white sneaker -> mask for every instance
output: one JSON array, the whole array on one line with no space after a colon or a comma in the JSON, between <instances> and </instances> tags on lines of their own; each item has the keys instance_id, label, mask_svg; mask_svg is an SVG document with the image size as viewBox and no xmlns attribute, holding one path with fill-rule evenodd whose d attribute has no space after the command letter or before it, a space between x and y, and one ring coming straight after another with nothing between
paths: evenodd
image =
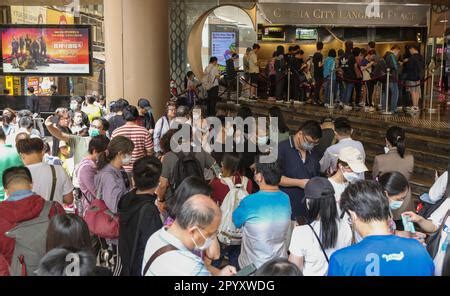
<instances>
[{"instance_id":1,"label":"white sneaker","mask_svg":"<svg viewBox=\"0 0 450 296\"><path fill-rule=\"evenodd\" d=\"M403 111L403 107L398 107L396 108L397 112L399 112Z\"/></svg>"},{"instance_id":2,"label":"white sneaker","mask_svg":"<svg viewBox=\"0 0 450 296\"><path fill-rule=\"evenodd\" d=\"M344 105L344 110L347 111L351 111L353 109L352 106L346 105Z\"/></svg>"}]
</instances>

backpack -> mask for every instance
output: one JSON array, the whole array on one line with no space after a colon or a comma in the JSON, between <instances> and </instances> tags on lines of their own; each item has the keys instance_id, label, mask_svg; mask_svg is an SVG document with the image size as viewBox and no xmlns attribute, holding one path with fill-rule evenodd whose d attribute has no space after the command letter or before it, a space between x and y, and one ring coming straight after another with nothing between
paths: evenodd
<instances>
[{"instance_id":1,"label":"backpack","mask_svg":"<svg viewBox=\"0 0 450 296\"><path fill-rule=\"evenodd\" d=\"M199 161L195 156L195 152L190 152L186 155L181 151L175 154L178 159L173 172L173 179L172 188L174 192L182 182L182 181L188 177L193 176L199 177L200 179L204 180L204 171Z\"/></svg>"},{"instance_id":2,"label":"backpack","mask_svg":"<svg viewBox=\"0 0 450 296\"><path fill-rule=\"evenodd\" d=\"M387 69L386 61L384 59L380 58L378 60L373 67L372 71L370 75L372 79L377 79L381 80L386 78L382 76L386 75Z\"/></svg>"},{"instance_id":3,"label":"backpack","mask_svg":"<svg viewBox=\"0 0 450 296\"><path fill-rule=\"evenodd\" d=\"M54 202L46 201L42 210L38 217L18 224L4 235L15 240L15 245L11 262L10 273L11 276L35 276L35 272L38 268L39 263L46 252L46 245L47 229L50 221L49 217L50 209L54 206Z\"/></svg>"},{"instance_id":4,"label":"backpack","mask_svg":"<svg viewBox=\"0 0 450 296\"><path fill-rule=\"evenodd\" d=\"M276 58L274 64L274 66L276 73L282 73L284 72L286 67L285 62L285 58L283 57L281 58Z\"/></svg>"},{"instance_id":5,"label":"backpack","mask_svg":"<svg viewBox=\"0 0 450 296\"><path fill-rule=\"evenodd\" d=\"M241 179L241 184L234 184L231 178L222 178L230 189L223 202L221 206L222 217L220 226L219 227L218 236L217 236L220 242L226 245L240 245L242 240L242 233L241 229L237 229L234 224L232 220L232 215L241 202L245 197L249 195L246 189L247 188L248 178L243 176Z\"/></svg>"},{"instance_id":6,"label":"backpack","mask_svg":"<svg viewBox=\"0 0 450 296\"><path fill-rule=\"evenodd\" d=\"M446 201L447 197L445 196L444 195L441 199L434 204L429 203L421 200L418 205L416 211L417 214L425 218L425 219L429 219L430 216Z\"/></svg>"}]
</instances>

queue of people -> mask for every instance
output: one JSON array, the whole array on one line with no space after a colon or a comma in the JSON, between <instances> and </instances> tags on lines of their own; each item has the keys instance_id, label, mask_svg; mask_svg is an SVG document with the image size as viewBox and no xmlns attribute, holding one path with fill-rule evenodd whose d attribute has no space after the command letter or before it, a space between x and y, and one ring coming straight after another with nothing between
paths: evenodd
<instances>
[{"instance_id":1,"label":"queue of people","mask_svg":"<svg viewBox=\"0 0 450 296\"><path fill-rule=\"evenodd\" d=\"M409 181L415 160L407 151L405 131L400 127L390 127L380 143L386 146L386 154L377 156L370 175L363 144L352 139L353 125L346 117L318 122L308 119L295 130L289 130L279 109L270 109L270 115L279 119L276 127L271 119L265 127L247 126L242 130L226 124L225 117L254 117L250 109L218 103L215 114L222 127L213 130L202 115L205 106L186 107L169 101L164 115L155 121L149 100L143 99L135 107L122 98L111 105L108 119L94 111L92 98L88 96L87 109L80 109L84 99L73 98L71 111L61 108L44 122L54 139L65 143L57 145L59 163L49 156L53 151L46 139L29 131L10 132L17 127L12 115L20 113L8 109L8 118L0 130L0 185L0 275L67 275L65 255L78 256L81 266L78 275L189 276L231 276L242 270L252 270L246 275L362 276L387 275L410 276L449 275L450 265L447 248L450 205L443 186L448 172L439 177L429 194L420 198L431 209L426 215L414 211ZM265 162L266 145L272 141L271 132L286 136L274 143L278 147L276 161ZM87 127L87 133L72 132L72 127ZM73 169L62 168L69 158L73 160ZM216 147L226 147L228 141L232 151L216 151ZM12 144L6 144L8 136L16 134ZM243 140L244 152L236 149ZM251 143L257 147L256 151L250 150ZM402 165L391 166L394 160Z\"/></svg>"}]
</instances>

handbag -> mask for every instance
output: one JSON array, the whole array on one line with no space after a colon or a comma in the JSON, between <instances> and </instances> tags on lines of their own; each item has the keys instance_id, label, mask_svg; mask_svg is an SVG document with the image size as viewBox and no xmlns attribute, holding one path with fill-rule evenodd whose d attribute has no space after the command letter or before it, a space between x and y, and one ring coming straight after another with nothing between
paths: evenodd
<instances>
[{"instance_id":1,"label":"handbag","mask_svg":"<svg viewBox=\"0 0 450 296\"><path fill-rule=\"evenodd\" d=\"M436 254L438 253L440 240L441 238L442 231L448 218L450 214L450 210L448 210L442 222L437 231L429 236L426 241L426 248L428 252L432 258L435 258Z\"/></svg>"},{"instance_id":2,"label":"handbag","mask_svg":"<svg viewBox=\"0 0 450 296\"><path fill-rule=\"evenodd\" d=\"M94 199L90 204L85 214L84 219L86 222L91 233L92 233L102 238L111 239L115 239L119 237L119 216L111 212L107 207L104 201L100 199Z\"/></svg>"}]
</instances>

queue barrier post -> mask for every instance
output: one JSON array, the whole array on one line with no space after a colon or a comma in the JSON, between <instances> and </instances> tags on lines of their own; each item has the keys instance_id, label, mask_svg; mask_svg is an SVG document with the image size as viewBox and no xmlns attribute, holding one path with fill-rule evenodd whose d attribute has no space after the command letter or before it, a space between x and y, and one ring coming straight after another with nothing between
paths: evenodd
<instances>
[{"instance_id":1,"label":"queue barrier post","mask_svg":"<svg viewBox=\"0 0 450 296\"><path fill-rule=\"evenodd\" d=\"M330 92L329 105L326 107L329 109L334 109L334 99L333 84L334 72L335 74L334 64L330 75L331 76L330 83L330 88L329 86Z\"/></svg>"},{"instance_id":2,"label":"queue barrier post","mask_svg":"<svg viewBox=\"0 0 450 296\"><path fill-rule=\"evenodd\" d=\"M427 112L431 114L437 113L437 109L435 108L433 108L434 89L434 85L435 69L432 69L431 72L431 82L430 99L430 106L428 110L427 108Z\"/></svg>"},{"instance_id":3,"label":"queue barrier post","mask_svg":"<svg viewBox=\"0 0 450 296\"><path fill-rule=\"evenodd\" d=\"M387 68L386 81L386 90L385 97L386 95L385 107L385 111L384 111L380 114L385 115L392 115L392 112L389 111L389 89L390 77L390 73L391 69L389 68Z\"/></svg>"}]
</instances>

